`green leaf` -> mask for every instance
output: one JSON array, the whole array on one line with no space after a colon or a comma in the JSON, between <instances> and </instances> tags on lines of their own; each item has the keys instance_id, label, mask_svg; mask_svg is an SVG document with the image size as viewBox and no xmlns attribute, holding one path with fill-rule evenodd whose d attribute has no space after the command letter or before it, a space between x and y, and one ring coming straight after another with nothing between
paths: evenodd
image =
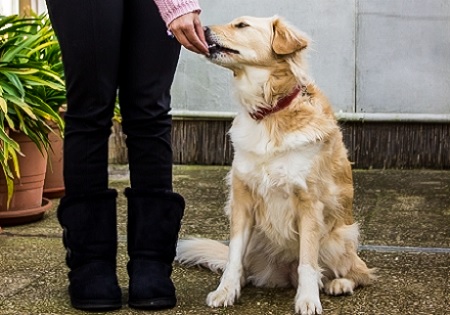
<instances>
[{"instance_id":1,"label":"green leaf","mask_svg":"<svg viewBox=\"0 0 450 315\"><path fill-rule=\"evenodd\" d=\"M5 99L1 96L0 97L0 109L5 113L7 113L7 104Z\"/></svg>"},{"instance_id":2,"label":"green leaf","mask_svg":"<svg viewBox=\"0 0 450 315\"><path fill-rule=\"evenodd\" d=\"M3 72L3 73L9 80L12 85L17 89L21 96L25 95L25 91L22 83L18 76L15 73L11 72Z\"/></svg>"}]
</instances>

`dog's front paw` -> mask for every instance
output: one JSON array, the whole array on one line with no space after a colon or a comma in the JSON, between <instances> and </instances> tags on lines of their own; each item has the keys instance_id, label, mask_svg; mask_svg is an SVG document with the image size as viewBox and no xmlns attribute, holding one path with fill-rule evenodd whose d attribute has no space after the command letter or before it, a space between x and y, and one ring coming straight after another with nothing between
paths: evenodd
<instances>
[{"instance_id":1,"label":"dog's front paw","mask_svg":"<svg viewBox=\"0 0 450 315\"><path fill-rule=\"evenodd\" d=\"M323 314L322 313L322 308L320 300L319 295L316 296L312 295L309 296L305 295L301 295L297 297L296 296L295 309L296 313L303 315Z\"/></svg>"},{"instance_id":2,"label":"dog's front paw","mask_svg":"<svg viewBox=\"0 0 450 315\"><path fill-rule=\"evenodd\" d=\"M319 292L319 288L321 284L321 276L320 271L313 268L309 265L301 265L298 270L299 278L299 286L297 290L295 301L295 312L304 315L322 314L322 308L320 300Z\"/></svg>"},{"instance_id":3,"label":"dog's front paw","mask_svg":"<svg viewBox=\"0 0 450 315\"><path fill-rule=\"evenodd\" d=\"M215 291L210 292L207 297L207 305L211 307L228 306L232 306L237 299L239 298L241 289L241 284L242 272L237 272L231 271L227 269L222 276L221 281L218 287Z\"/></svg>"},{"instance_id":4,"label":"dog's front paw","mask_svg":"<svg viewBox=\"0 0 450 315\"><path fill-rule=\"evenodd\" d=\"M232 306L237 298L239 297L240 291L239 289L232 289L230 290L226 288L220 288L220 287L214 291L210 292L207 297L207 305L211 307L218 307L223 306L227 307L228 306Z\"/></svg>"}]
</instances>

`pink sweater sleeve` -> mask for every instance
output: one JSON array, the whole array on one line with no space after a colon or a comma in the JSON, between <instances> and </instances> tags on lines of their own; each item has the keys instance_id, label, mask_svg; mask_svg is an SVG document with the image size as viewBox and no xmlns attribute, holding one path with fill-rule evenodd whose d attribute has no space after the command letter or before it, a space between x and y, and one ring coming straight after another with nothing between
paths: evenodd
<instances>
[{"instance_id":1,"label":"pink sweater sleeve","mask_svg":"<svg viewBox=\"0 0 450 315\"><path fill-rule=\"evenodd\" d=\"M201 9L197 0L154 0L165 23L168 25L175 19L181 16L194 11L200 12Z\"/></svg>"}]
</instances>

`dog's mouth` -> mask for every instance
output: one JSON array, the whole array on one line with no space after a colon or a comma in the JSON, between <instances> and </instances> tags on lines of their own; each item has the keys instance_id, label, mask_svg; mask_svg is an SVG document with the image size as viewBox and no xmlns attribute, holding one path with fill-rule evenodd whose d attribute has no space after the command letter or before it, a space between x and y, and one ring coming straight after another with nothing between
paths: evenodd
<instances>
[{"instance_id":1,"label":"dog's mouth","mask_svg":"<svg viewBox=\"0 0 450 315\"><path fill-rule=\"evenodd\" d=\"M223 46L212 39L207 37L206 40L207 42L210 55L213 55L218 53L222 53L239 54L239 51L233 49L228 47Z\"/></svg>"}]
</instances>

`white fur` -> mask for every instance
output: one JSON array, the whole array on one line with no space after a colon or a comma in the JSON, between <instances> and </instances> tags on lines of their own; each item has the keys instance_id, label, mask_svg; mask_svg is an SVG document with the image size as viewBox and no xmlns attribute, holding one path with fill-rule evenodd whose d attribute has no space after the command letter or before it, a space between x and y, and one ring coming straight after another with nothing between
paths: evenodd
<instances>
[{"instance_id":1,"label":"white fur","mask_svg":"<svg viewBox=\"0 0 450 315\"><path fill-rule=\"evenodd\" d=\"M229 252L228 262L221 280L219 287L208 295L207 300L207 304L212 307L233 305L235 300L240 296L241 287L244 283L243 267L242 263L249 237L250 229L244 229L242 234L239 234L232 238L230 242L230 247L233 247L233 251Z\"/></svg>"},{"instance_id":2,"label":"white fur","mask_svg":"<svg viewBox=\"0 0 450 315\"><path fill-rule=\"evenodd\" d=\"M177 247L177 260L182 264L188 266L199 265L207 268L215 272L220 272L225 269L228 257L228 246L224 243L213 240L202 239L200 242L196 239L192 238L192 239L179 240ZM211 252L211 248L215 248L215 252Z\"/></svg>"},{"instance_id":3,"label":"white fur","mask_svg":"<svg viewBox=\"0 0 450 315\"><path fill-rule=\"evenodd\" d=\"M266 69L246 66L242 68L245 69L244 75L234 80L234 85L237 97L241 104L241 105L245 107L247 111L251 112L257 109L258 105L264 104L264 84L270 76L270 72Z\"/></svg>"},{"instance_id":4,"label":"white fur","mask_svg":"<svg viewBox=\"0 0 450 315\"><path fill-rule=\"evenodd\" d=\"M319 296L319 288L318 284L321 278L321 272L316 270L309 265L300 265L298 269L299 279L299 284L296 296L296 300L295 307L296 312L303 314L322 314L322 308Z\"/></svg>"}]
</instances>

